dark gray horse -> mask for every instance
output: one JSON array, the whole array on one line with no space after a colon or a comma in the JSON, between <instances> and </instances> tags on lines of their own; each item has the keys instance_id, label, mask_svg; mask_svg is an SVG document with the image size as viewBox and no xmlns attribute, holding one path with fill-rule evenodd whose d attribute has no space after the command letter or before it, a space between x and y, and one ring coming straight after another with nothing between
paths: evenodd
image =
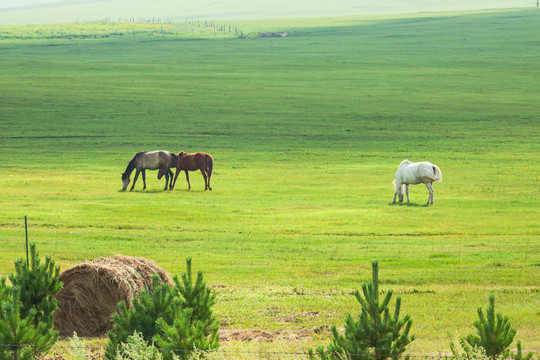
<instances>
[{"instance_id":1,"label":"dark gray horse","mask_svg":"<svg viewBox=\"0 0 540 360\"><path fill-rule=\"evenodd\" d=\"M172 189L173 174L170 168L178 158L177 155L168 151L158 150L159 151L138 152L129 163L124 173L122 173L122 184L123 182L122 190L125 191L130 181L130 174L136 169L135 177L130 191L133 190L138 177L141 172L144 185L143 190L146 190L145 170L160 170L165 174L166 180L164 190L168 188Z\"/></svg>"}]
</instances>

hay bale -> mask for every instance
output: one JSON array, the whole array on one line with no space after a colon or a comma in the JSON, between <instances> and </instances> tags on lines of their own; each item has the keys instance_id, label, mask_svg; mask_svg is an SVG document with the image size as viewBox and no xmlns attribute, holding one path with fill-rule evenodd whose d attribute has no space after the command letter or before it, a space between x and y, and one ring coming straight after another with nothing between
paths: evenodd
<instances>
[{"instance_id":1,"label":"hay bale","mask_svg":"<svg viewBox=\"0 0 540 360\"><path fill-rule=\"evenodd\" d=\"M75 331L80 337L103 336L112 326L110 318L112 313L117 311L117 303L123 300L131 308L133 297L138 295L141 290L151 290L151 279L153 274L158 274L162 282L171 283L169 276L164 270L145 258L117 255L112 258L101 258L73 266L60 274L60 280L65 284L57 296L58 308L54 315L54 328L59 331L61 336L71 336Z\"/></svg>"}]
</instances>

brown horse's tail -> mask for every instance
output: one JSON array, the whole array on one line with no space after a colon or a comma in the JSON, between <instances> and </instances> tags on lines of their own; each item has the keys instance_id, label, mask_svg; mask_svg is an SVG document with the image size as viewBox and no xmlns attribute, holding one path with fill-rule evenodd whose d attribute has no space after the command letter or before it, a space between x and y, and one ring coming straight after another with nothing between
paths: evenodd
<instances>
[{"instance_id":1,"label":"brown horse's tail","mask_svg":"<svg viewBox=\"0 0 540 360\"><path fill-rule=\"evenodd\" d=\"M206 171L209 177L210 176L211 176L213 172L213 159L211 155L207 154L206 155Z\"/></svg>"}]
</instances>

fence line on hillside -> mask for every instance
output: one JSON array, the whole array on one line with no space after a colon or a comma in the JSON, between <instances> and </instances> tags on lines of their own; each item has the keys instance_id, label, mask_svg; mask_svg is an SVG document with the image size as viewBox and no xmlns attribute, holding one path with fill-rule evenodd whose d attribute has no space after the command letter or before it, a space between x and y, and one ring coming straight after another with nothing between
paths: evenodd
<instances>
[{"instance_id":1,"label":"fence line on hillside","mask_svg":"<svg viewBox=\"0 0 540 360\"><path fill-rule=\"evenodd\" d=\"M34 27L26 29L23 25L21 28L13 26L6 26L0 27L0 40L14 39L21 40L56 40L89 39L124 38L133 38L141 36L152 37L179 37L189 35L194 36L203 34L204 32L212 34L216 37L218 33L224 34L227 33L241 38L245 37L244 32L235 25L229 24L220 24L210 20L200 20L186 19L184 28L174 27L170 25L185 23L181 21L174 21L170 19L156 19L134 18L124 19L120 17L118 27L111 23L110 30L99 31L87 29L70 30L68 25L68 29L56 29L48 27L36 28ZM160 28L148 29L127 29L121 24L134 25L132 24L149 25L160 25ZM76 28L79 23L72 23ZM113 21L106 19L105 23Z\"/></svg>"}]
</instances>

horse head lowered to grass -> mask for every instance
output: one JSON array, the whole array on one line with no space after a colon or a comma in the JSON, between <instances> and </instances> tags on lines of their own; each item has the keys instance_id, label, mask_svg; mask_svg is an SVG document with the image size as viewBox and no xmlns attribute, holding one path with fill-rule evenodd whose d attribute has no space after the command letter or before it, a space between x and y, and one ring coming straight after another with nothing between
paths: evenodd
<instances>
[{"instance_id":1,"label":"horse head lowered to grass","mask_svg":"<svg viewBox=\"0 0 540 360\"><path fill-rule=\"evenodd\" d=\"M442 173L438 166L426 161L427 162L417 162L413 163L408 160L403 160L399 166L395 176L395 180L393 181L394 187L394 196L391 204L395 204L396 200L396 196L399 196L399 201L402 203L405 191L407 198L407 203L409 203L409 184L417 184L424 183L429 191L427 205L433 204L433 188L432 183L435 181L442 181Z\"/></svg>"},{"instance_id":2,"label":"horse head lowered to grass","mask_svg":"<svg viewBox=\"0 0 540 360\"><path fill-rule=\"evenodd\" d=\"M173 187L172 182L173 178L173 174L170 168L174 163L178 157L177 155L168 151L159 150L157 151L152 151L146 152L142 151L137 153L128 164L124 173L122 173L122 184L123 182L122 190L125 191L130 182L130 176L134 169L136 172L130 191L134 188L135 184L140 173L142 173L143 184L143 190L146 190L145 170L160 170L166 177L166 181L164 189L165 191L168 186L171 190Z\"/></svg>"}]
</instances>

